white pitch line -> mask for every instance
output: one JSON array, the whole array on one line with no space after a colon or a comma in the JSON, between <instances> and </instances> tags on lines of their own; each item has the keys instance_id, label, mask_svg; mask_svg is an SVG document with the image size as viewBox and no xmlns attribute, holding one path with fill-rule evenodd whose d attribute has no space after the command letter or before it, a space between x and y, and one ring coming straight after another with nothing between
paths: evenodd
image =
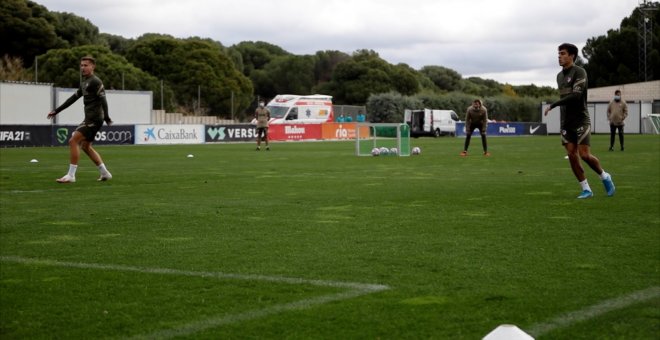
<instances>
[{"instance_id":1,"label":"white pitch line","mask_svg":"<svg viewBox=\"0 0 660 340\"><path fill-rule=\"evenodd\" d=\"M527 332L532 336L537 337L559 328L565 327L571 324L591 319L611 311L621 309L632 305L650 300L655 298L660 297L660 287L656 286L634 292L630 294L603 301L595 305L580 310L567 313L546 322L536 324L530 327Z\"/></svg>"},{"instance_id":2,"label":"white pitch line","mask_svg":"<svg viewBox=\"0 0 660 340\"><path fill-rule=\"evenodd\" d=\"M0 256L0 261L27 264L74 268L135 272L147 274L175 275L193 277L255 281L260 281L298 285L309 285L323 287L345 288L349 290L340 293L325 295L283 304L275 305L259 309L237 314L220 316L204 320L195 321L175 328L159 330L149 334L139 335L131 338L137 339L168 338L190 335L207 329L254 319L289 311L304 309L334 301L344 300L389 289L391 288L385 285L320 280L313 280L298 278L257 275L250 275L215 272L201 272L162 268L155 268L105 264L56 261L52 260L27 258L16 256Z\"/></svg>"}]
</instances>

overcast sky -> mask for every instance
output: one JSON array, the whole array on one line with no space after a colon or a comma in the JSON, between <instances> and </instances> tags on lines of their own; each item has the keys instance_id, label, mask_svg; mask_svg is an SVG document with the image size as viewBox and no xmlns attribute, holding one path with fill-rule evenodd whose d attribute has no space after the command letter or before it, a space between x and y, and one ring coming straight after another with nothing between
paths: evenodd
<instances>
[{"instance_id":1,"label":"overcast sky","mask_svg":"<svg viewBox=\"0 0 660 340\"><path fill-rule=\"evenodd\" d=\"M587 39L606 34L609 29L618 29L623 18L630 15L641 0L320 0L87 0L34 0L52 11L69 12L90 20L101 32L133 38L149 33L169 34L180 39L195 36L217 40L227 47L242 41L267 41L297 55L312 54L320 50L338 50L349 54L359 49L372 49L391 64L405 63L416 69L429 65L439 65L455 70L465 77L477 76L515 85L530 84L556 86L555 77L558 70L556 46L563 42L571 42L582 48Z\"/></svg>"}]
</instances>

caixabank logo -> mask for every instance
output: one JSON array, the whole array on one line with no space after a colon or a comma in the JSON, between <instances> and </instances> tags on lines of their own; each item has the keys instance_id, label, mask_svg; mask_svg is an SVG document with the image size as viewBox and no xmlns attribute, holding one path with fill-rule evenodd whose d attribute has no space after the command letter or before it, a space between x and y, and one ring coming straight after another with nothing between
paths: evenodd
<instances>
[{"instance_id":1,"label":"caixabank logo","mask_svg":"<svg viewBox=\"0 0 660 340\"><path fill-rule=\"evenodd\" d=\"M139 136L135 140L135 144L200 144L204 142L204 125L187 125L135 125L135 136Z\"/></svg>"}]
</instances>

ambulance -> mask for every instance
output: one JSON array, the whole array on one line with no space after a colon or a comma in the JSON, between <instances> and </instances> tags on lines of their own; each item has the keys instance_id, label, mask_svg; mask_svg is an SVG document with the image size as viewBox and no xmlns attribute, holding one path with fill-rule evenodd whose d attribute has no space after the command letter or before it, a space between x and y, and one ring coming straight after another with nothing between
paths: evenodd
<instances>
[{"instance_id":1,"label":"ambulance","mask_svg":"<svg viewBox=\"0 0 660 340\"><path fill-rule=\"evenodd\" d=\"M278 95L266 105L271 114L270 124L316 124L328 122L333 122L334 118L332 100L332 96L318 94L301 96L302 95L294 95L285 94ZM252 124L256 124L256 120L252 119Z\"/></svg>"}]
</instances>

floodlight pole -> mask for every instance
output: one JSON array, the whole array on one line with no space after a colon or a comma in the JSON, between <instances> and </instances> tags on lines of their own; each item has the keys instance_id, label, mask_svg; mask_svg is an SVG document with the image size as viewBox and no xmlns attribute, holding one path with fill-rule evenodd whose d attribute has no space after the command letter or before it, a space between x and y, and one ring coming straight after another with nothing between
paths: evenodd
<instances>
[{"instance_id":1,"label":"floodlight pole","mask_svg":"<svg viewBox=\"0 0 660 340\"><path fill-rule=\"evenodd\" d=\"M638 69L639 79L642 81L647 81L653 78L652 69L648 63L647 56L648 52L652 49L652 42L653 38L652 23L650 12L658 9L651 6L647 0L641 0L639 6L638 33Z\"/></svg>"}]
</instances>

